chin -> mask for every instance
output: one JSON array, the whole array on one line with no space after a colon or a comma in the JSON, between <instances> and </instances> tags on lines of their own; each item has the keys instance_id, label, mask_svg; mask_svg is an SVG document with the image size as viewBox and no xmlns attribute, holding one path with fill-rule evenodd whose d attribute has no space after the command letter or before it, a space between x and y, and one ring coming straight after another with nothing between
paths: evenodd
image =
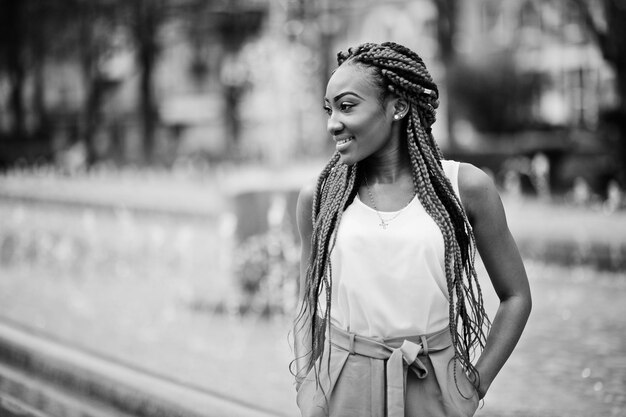
<instances>
[{"instance_id":1,"label":"chin","mask_svg":"<svg viewBox=\"0 0 626 417\"><path fill-rule=\"evenodd\" d=\"M354 157L350 155L346 155L340 154L340 157L339 162L346 165L350 166L356 164L354 163L358 162Z\"/></svg>"}]
</instances>

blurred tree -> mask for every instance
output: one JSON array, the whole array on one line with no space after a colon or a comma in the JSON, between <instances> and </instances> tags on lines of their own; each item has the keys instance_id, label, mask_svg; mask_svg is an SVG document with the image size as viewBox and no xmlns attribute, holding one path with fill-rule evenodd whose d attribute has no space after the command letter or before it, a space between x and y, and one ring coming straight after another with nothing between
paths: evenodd
<instances>
[{"instance_id":1,"label":"blurred tree","mask_svg":"<svg viewBox=\"0 0 626 417\"><path fill-rule=\"evenodd\" d=\"M161 49L159 38L159 32L170 14L172 4L166 0L133 0L125 4L128 8L128 23L130 31L136 50L136 58L139 69L139 111L142 134L143 154L144 160L148 163L153 162L155 142L155 135L158 118L158 113L156 108L153 83L158 56Z\"/></svg>"},{"instance_id":2,"label":"blurred tree","mask_svg":"<svg viewBox=\"0 0 626 417\"><path fill-rule=\"evenodd\" d=\"M79 118L79 136L85 143L87 162L94 162L96 158L93 134L99 122L99 111L105 83L101 68L102 58L111 50L112 28L115 24L118 6L114 0L67 0L62 2L30 0L0 0L0 70L8 79L10 88L9 109L11 123L9 135L15 140L35 138L48 143L51 139L51 121L44 100L46 86L45 65L54 61L78 60L83 76L82 82L85 93L85 104ZM32 93L26 96L27 87L32 85ZM28 149L19 149L17 153L28 154ZM35 121L26 125L27 120Z\"/></svg>"},{"instance_id":3,"label":"blurred tree","mask_svg":"<svg viewBox=\"0 0 626 417\"><path fill-rule=\"evenodd\" d=\"M254 8L233 2L228 9L215 15L215 21L218 38L225 51L226 57L235 57L247 41L254 35L258 34L266 16L266 11L261 8ZM249 86L247 69L237 62L237 58L222 60L221 65L222 69L221 80L221 93L224 106L224 118L231 152L237 152L241 136L241 126L240 107L243 97Z\"/></svg>"},{"instance_id":4,"label":"blurred tree","mask_svg":"<svg viewBox=\"0 0 626 417\"><path fill-rule=\"evenodd\" d=\"M267 14L267 5L243 0L230 1L208 0L67 0L60 2L49 0L0 0L0 82L7 86L1 99L8 104L0 119L0 135L15 139L39 137L45 142L48 155L52 152L53 129L45 127L52 118L49 112L58 110L54 117L67 117L77 131L75 135L83 144L87 165L93 164L100 158L96 136L103 125L105 98L123 80L109 74L109 60L119 48L130 48L134 54L138 76L137 103L143 158L148 163L153 161L159 115L155 99L154 79L160 53L164 46L163 28L169 23L198 25L201 29L195 32L199 40L205 37L211 45L211 56L201 57L216 70L212 76L219 78L225 56L234 56L250 37L259 32ZM84 93L77 108L50 109L46 107L46 71L58 63L79 69L81 76L79 89L72 87L72 92ZM221 83L220 90L223 95L230 134L236 139L239 129L236 114L243 87L236 83ZM12 153L19 157L25 154L11 143ZM59 124L57 119L50 124Z\"/></svg>"},{"instance_id":5,"label":"blurred tree","mask_svg":"<svg viewBox=\"0 0 626 417\"><path fill-rule=\"evenodd\" d=\"M33 56L28 37L28 30L32 20L30 14L33 3L25 0L0 0L0 70L7 78L9 90L8 104L9 122L9 134L12 139L22 140L26 134L26 128L25 124L26 114L24 95L28 64L28 59Z\"/></svg>"},{"instance_id":6,"label":"blurred tree","mask_svg":"<svg viewBox=\"0 0 626 417\"><path fill-rule=\"evenodd\" d=\"M116 27L120 25L119 18L120 2L115 0L76 0L73 5L66 1L64 10L68 16L75 16L77 24L69 26L71 30L69 44L76 46L82 74L85 97L83 109L80 116L79 135L85 146L86 154L86 164L91 165L99 159L96 149L95 136L96 131L100 126L102 118L101 108L109 82L103 71L102 64L104 57L110 54L113 48L113 36Z\"/></svg>"},{"instance_id":7,"label":"blurred tree","mask_svg":"<svg viewBox=\"0 0 626 417\"><path fill-rule=\"evenodd\" d=\"M437 30L440 47L440 53L442 60L446 63L454 59L455 53L454 38L457 30L458 0L436 0L435 3L438 10L438 23Z\"/></svg>"},{"instance_id":8,"label":"blurred tree","mask_svg":"<svg viewBox=\"0 0 626 417\"><path fill-rule=\"evenodd\" d=\"M249 86L246 71L236 57L242 48L251 38L259 33L267 17L267 6L244 0L232 0L227 3L216 1L188 0L184 9L186 35L193 50L194 57L190 69L192 77L200 84L212 76L217 82L223 105L223 119L225 123L229 152L236 152L241 133L240 106L243 97ZM211 51L210 57L206 51Z\"/></svg>"},{"instance_id":9,"label":"blurred tree","mask_svg":"<svg viewBox=\"0 0 626 417\"><path fill-rule=\"evenodd\" d=\"M523 77L518 73L510 51L505 51L497 55L493 55L490 60L458 61L450 68L448 80L450 88L453 92L453 99L457 117L463 117L470 121L481 132L498 134L515 132L528 127L538 127L532 117L531 106L534 95L539 93L541 80L536 75L528 74Z\"/></svg>"},{"instance_id":10,"label":"blurred tree","mask_svg":"<svg viewBox=\"0 0 626 417\"><path fill-rule=\"evenodd\" d=\"M626 2L622 0L571 0L581 13L583 21L594 37L605 59L613 68L615 72L619 102L616 114L612 119L619 131L619 151L621 164L620 169L621 182L622 186L626 186Z\"/></svg>"},{"instance_id":11,"label":"blurred tree","mask_svg":"<svg viewBox=\"0 0 626 417\"><path fill-rule=\"evenodd\" d=\"M449 150L453 151L456 147L456 142L454 134L454 125L457 115L456 101L453 98L454 93L453 88L449 88L451 84L450 80L457 56L455 46L455 38L457 31L458 5L458 0L434 0L438 11L437 28L437 32L439 44L440 58L444 68L444 85L448 87L444 90L447 95L445 98L447 105L447 120L448 142Z\"/></svg>"},{"instance_id":12,"label":"blurred tree","mask_svg":"<svg viewBox=\"0 0 626 417\"><path fill-rule=\"evenodd\" d=\"M10 132L13 137L20 138L24 135L24 115L23 92L26 71L25 67L25 63L22 58L21 52L24 42L23 26L25 19L25 7L26 3L20 0L1 0L0 5L0 57L1 55L0 63L2 71L7 75L9 86L9 110L11 119Z\"/></svg>"},{"instance_id":13,"label":"blurred tree","mask_svg":"<svg viewBox=\"0 0 626 417\"><path fill-rule=\"evenodd\" d=\"M219 41L222 51L209 59L218 60L221 66L224 62L224 56L236 54L248 39L260 29L265 15L264 8L247 1L233 0L228 2L201 0L133 0L127 3L128 25L135 45L137 62L140 76L139 87L139 109L144 157L147 162L152 162L154 157L155 133L159 117L155 101L154 86L154 75L159 56L162 49L161 30L166 23L176 21L183 22L187 27L188 38L195 49L202 48L202 42ZM241 95L241 86L224 83L222 90L224 96L225 114L229 133L235 141L239 135L239 122L236 116ZM193 63L194 77L202 79L208 67L202 63L202 57L196 56Z\"/></svg>"}]
</instances>

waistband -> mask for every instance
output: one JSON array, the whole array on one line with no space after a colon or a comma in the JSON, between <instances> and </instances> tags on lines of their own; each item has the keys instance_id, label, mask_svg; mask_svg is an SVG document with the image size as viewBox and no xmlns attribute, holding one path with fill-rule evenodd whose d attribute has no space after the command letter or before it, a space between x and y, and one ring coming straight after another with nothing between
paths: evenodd
<instances>
[{"instance_id":1,"label":"waistband","mask_svg":"<svg viewBox=\"0 0 626 417\"><path fill-rule=\"evenodd\" d=\"M395 338L381 339L362 336L356 334L331 325L330 332L330 342L335 347L353 354L381 360L387 360L386 374L387 412L387 417L404 417L404 396L407 373L410 369L420 380L428 377L428 369L420 359L419 356L425 357L430 353L441 351L451 346L452 342L450 331L447 327L438 332L422 335Z\"/></svg>"}]
</instances>

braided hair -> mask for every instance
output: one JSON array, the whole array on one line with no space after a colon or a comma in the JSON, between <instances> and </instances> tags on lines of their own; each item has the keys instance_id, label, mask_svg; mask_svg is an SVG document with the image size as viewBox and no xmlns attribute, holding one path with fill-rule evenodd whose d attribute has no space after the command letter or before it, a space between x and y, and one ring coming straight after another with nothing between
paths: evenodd
<instances>
[{"instance_id":1,"label":"braided hair","mask_svg":"<svg viewBox=\"0 0 626 417\"><path fill-rule=\"evenodd\" d=\"M409 112L404 122L407 147L415 190L422 205L441 230L445 247L445 272L449 302L449 325L456 361L460 362L476 385L480 382L478 372L472 363L476 350L484 347L490 323L484 309L482 295L474 265L476 248L474 236L465 211L442 167L442 154L432 135L431 127L435 120L439 92L422 59L413 51L396 43L386 42L381 44L367 43L337 54L338 65L358 65L371 72L375 81L381 89L381 98L393 94L409 102ZM339 162L339 154L335 153L319 175L313 197L311 252L306 274L304 298L296 321L308 321L299 329L310 332L312 347L309 369L324 351L326 331L330 322L332 275L330 257L336 238L335 231L347 206L352 202L359 189L358 163L348 166ZM326 307L321 311L320 297L324 297Z\"/></svg>"}]
</instances>

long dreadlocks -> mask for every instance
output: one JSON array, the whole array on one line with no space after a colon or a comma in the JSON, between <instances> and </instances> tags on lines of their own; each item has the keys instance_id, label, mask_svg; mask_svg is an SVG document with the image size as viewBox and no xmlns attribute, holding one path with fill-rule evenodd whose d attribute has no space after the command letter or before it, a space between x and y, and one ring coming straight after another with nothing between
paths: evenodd
<instances>
[{"instance_id":1,"label":"long dreadlocks","mask_svg":"<svg viewBox=\"0 0 626 417\"><path fill-rule=\"evenodd\" d=\"M471 227L463 207L442 167L443 156L432 135L431 127L434 122L438 105L438 90L420 57L406 47L390 42L379 44L367 43L337 54L338 65L359 65L371 71L382 92L382 97L394 94L408 101L410 108L406 122L406 140L415 190L422 205L441 230L445 246L445 272L449 302L449 324L456 358L471 375L474 381L479 381L478 372L471 361L477 348L483 349L490 324L485 312L480 287L474 265L476 247ZM335 230L341 221L342 213L353 200L359 189L358 164L347 166L339 162L339 154L335 153L319 176L313 198L311 252L306 274L304 298L296 321L301 323L299 330L309 331L312 339L311 367L323 351L325 334L330 322L332 275L330 257L336 235ZM320 311L320 296L326 300L324 311Z\"/></svg>"}]
</instances>

